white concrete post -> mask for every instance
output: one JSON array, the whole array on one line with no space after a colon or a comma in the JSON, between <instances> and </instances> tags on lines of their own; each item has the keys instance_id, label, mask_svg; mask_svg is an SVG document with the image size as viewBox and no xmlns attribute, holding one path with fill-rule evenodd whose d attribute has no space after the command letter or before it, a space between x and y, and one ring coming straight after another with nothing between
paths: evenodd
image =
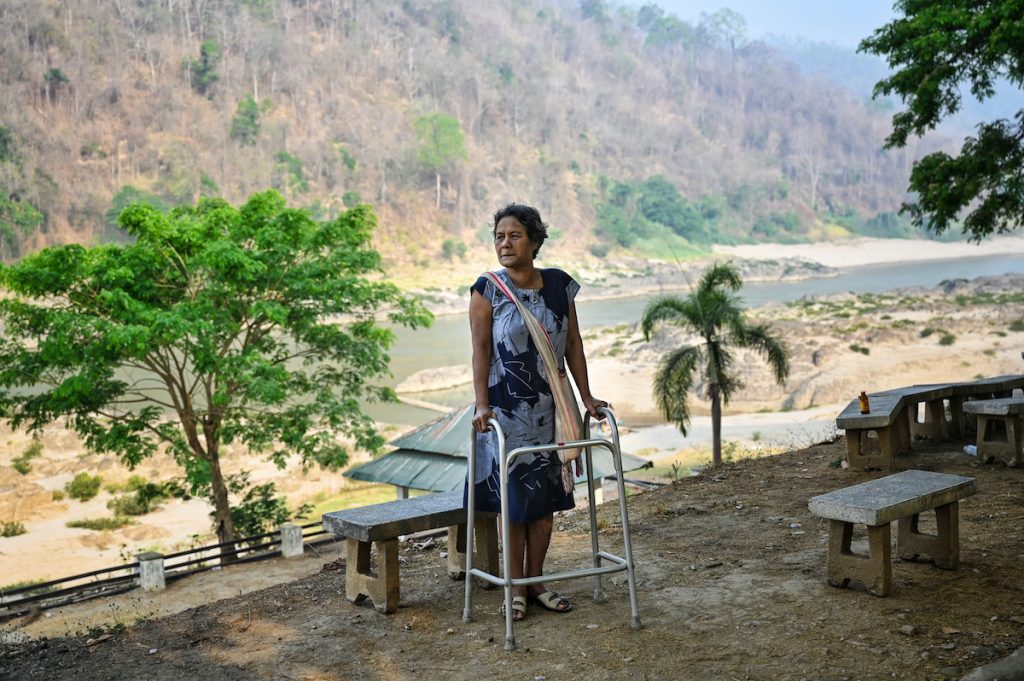
<instances>
[{"instance_id":1,"label":"white concrete post","mask_svg":"<svg viewBox=\"0 0 1024 681\"><path fill-rule=\"evenodd\" d=\"M404 486L397 486L396 499L400 500L409 498L409 488Z\"/></svg>"},{"instance_id":2,"label":"white concrete post","mask_svg":"<svg viewBox=\"0 0 1024 681\"><path fill-rule=\"evenodd\" d=\"M301 526L292 524L283 524L279 528L281 542L280 547L282 556L286 558L298 557L303 555L304 549Z\"/></svg>"},{"instance_id":3,"label":"white concrete post","mask_svg":"<svg viewBox=\"0 0 1024 681\"><path fill-rule=\"evenodd\" d=\"M144 552L136 555L139 565L138 569L139 579L139 583L142 589L146 591L159 591L165 589L165 584L164 558L162 554L154 552Z\"/></svg>"}]
</instances>

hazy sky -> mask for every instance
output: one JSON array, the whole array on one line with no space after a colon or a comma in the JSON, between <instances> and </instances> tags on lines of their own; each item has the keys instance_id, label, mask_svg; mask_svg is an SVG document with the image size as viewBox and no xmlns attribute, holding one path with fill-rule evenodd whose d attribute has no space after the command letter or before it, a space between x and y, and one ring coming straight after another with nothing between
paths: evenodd
<instances>
[{"instance_id":1,"label":"hazy sky","mask_svg":"<svg viewBox=\"0 0 1024 681\"><path fill-rule=\"evenodd\" d=\"M684 20L695 21L702 12L711 13L723 8L734 9L747 19L748 37L757 38L770 34L801 37L815 41L835 43L842 46L854 47L864 38L893 18L892 0L655 0L666 10Z\"/></svg>"}]
</instances>

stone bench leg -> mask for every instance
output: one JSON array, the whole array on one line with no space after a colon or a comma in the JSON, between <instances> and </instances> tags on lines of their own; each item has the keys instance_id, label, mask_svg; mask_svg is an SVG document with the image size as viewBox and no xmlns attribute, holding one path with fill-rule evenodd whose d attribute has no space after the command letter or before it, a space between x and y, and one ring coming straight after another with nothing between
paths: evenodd
<instances>
[{"instance_id":1,"label":"stone bench leg","mask_svg":"<svg viewBox=\"0 0 1024 681\"><path fill-rule=\"evenodd\" d=\"M1013 467L1021 464L1022 446L1022 435L1021 418L1016 415L989 415L979 414L977 430L978 435L977 446L979 460L987 463L995 458L1003 460L1008 466ZM1005 429L1006 438L994 437L995 433Z\"/></svg>"},{"instance_id":2,"label":"stone bench leg","mask_svg":"<svg viewBox=\"0 0 1024 681\"><path fill-rule=\"evenodd\" d=\"M948 425L948 437L951 439L959 439L963 437L967 431L967 422L966 415L963 409L964 397L960 397L954 396L949 399L950 413L950 421Z\"/></svg>"},{"instance_id":3,"label":"stone bench leg","mask_svg":"<svg viewBox=\"0 0 1024 681\"><path fill-rule=\"evenodd\" d=\"M498 549L496 520L491 517L479 518L475 518L475 550L473 558L473 565L491 574L498 574ZM465 577L466 555L466 523L448 528L448 568L449 576L453 579L461 579ZM495 585L480 580L481 587L491 588Z\"/></svg>"},{"instance_id":4,"label":"stone bench leg","mask_svg":"<svg viewBox=\"0 0 1024 681\"><path fill-rule=\"evenodd\" d=\"M911 431L912 436L937 442L945 439L948 428L945 416L944 400L924 401L925 408L924 419L921 423L917 419L919 408L915 403L908 411Z\"/></svg>"},{"instance_id":5,"label":"stone bench leg","mask_svg":"<svg viewBox=\"0 0 1024 681\"><path fill-rule=\"evenodd\" d=\"M884 597L892 594L891 537L889 524L868 527L869 555L853 554L851 547L853 523L836 520L829 520L829 545L827 557L827 581L831 586L846 587L852 579L862 582L873 595Z\"/></svg>"},{"instance_id":6,"label":"stone bench leg","mask_svg":"<svg viewBox=\"0 0 1024 681\"><path fill-rule=\"evenodd\" d=\"M846 429L848 452L847 460L851 468L894 470L895 466L895 455L900 449L901 436L900 427L895 422L892 426L874 429ZM868 452L869 432L875 432L877 437L878 451Z\"/></svg>"},{"instance_id":7,"label":"stone bench leg","mask_svg":"<svg viewBox=\"0 0 1024 681\"><path fill-rule=\"evenodd\" d=\"M376 545L377 561L377 575L370 572L370 542L362 542L352 538L347 538L346 576L345 580L346 598L351 602L358 602L369 596L377 611L385 614L394 612L398 606L400 593L399 582L398 538L372 542Z\"/></svg>"},{"instance_id":8,"label":"stone bench leg","mask_svg":"<svg viewBox=\"0 0 1024 681\"><path fill-rule=\"evenodd\" d=\"M924 554L932 557L936 566L945 569L956 569L959 563L958 501L935 508L937 531L936 535L925 534L918 531L919 513L906 518L902 518L898 521L897 544L897 555L903 560L914 560L920 555Z\"/></svg>"}]
</instances>

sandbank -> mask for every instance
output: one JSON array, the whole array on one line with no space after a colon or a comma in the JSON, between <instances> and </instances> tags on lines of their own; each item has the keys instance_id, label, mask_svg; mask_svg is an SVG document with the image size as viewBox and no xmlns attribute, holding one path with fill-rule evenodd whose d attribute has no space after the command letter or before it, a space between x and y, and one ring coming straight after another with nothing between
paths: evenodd
<instances>
[{"instance_id":1,"label":"sandbank","mask_svg":"<svg viewBox=\"0 0 1024 681\"><path fill-rule=\"evenodd\" d=\"M776 244L768 243L733 246L714 246L715 254L755 260L776 260L786 258L803 258L834 268L845 268L892 263L956 259L1000 255L1024 254L1024 236L1003 236L987 239L979 244L964 242L948 243L919 239L897 239L859 238L836 242L822 242L802 244Z\"/></svg>"}]
</instances>

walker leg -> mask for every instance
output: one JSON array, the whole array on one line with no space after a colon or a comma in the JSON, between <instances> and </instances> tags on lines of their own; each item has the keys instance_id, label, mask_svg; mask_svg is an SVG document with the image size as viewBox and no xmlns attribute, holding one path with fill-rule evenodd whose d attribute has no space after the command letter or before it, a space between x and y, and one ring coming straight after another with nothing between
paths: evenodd
<instances>
[{"instance_id":1,"label":"walker leg","mask_svg":"<svg viewBox=\"0 0 1024 681\"><path fill-rule=\"evenodd\" d=\"M620 510L623 532L624 549L626 562L631 612L631 628L638 631L642 626L639 614L635 574L626 501L626 497L617 429L614 429L614 450L613 454L617 471Z\"/></svg>"},{"instance_id":2,"label":"walker leg","mask_svg":"<svg viewBox=\"0 0 1024 681\"><path fill-rule=\"evenodd\" d=\"M592 544L592 561L595 568L600 567L601 561L599 554L599 541L597 524L595 484L593 476L592 449L588 447L585 452L588 483L590 527ZM603 592L602 575L594 575L594 584L593 601L600 604L606 602Z\"/></svg>"}]
</instances>

